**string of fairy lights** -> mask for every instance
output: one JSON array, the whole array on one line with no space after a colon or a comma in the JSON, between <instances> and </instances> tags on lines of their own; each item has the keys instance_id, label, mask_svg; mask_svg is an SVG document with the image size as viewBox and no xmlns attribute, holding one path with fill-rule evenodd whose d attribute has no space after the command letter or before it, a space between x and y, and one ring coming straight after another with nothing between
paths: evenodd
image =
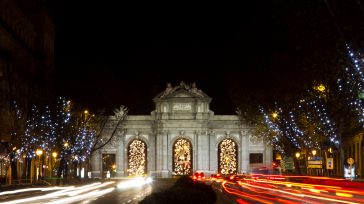
<instances>
[{"instance_id":1,"label":"string of fairy lights","mask_svg":"<svg viewBox=\"0 0 364 204\"><path fill-rule=\"evenodd\" d=\"M337 83L340 91L345 93L346 97L346 102L348 106L352 108L353 112L357 115L358 122L364 127L364 106L363 102L364 98L364 60L363 56L359 53L354 52L349 45L347 45L348 57L349 59L342 75L342 76L337 79Z\"/></svg>"},{"instance_id":2,"label":"string of fairy lights","mask_svg":"<svg viewBox=\"0 0 364 204\"><path fill-rule=\"evenodd\" d=\"M340 140L337 134L337 126L330 116L327 107L327 99L325 91L325 86L321 85L314 89L320 93L309 91L308 98L299 101L294 109L288 113L288 118L284 118L284 114L280 114L279 119L272 120L270 116L265 110L261 109L264 124L268 127L268 132L275 136L270 141L277 150L284 150L279 147L283 137L287 138L297 149L301 146L305 148L322 148L323 144L330 145L338 147L340 144ZM338 73L337 82L339 93L344 95L344 106L345 106L356 115L358 123L364 128L364 59L361 53L354 52L348 44L347 46L348 58L346 67ZM311 132L305 132L306 127L300 128L301 124L297 124L297 119L302 119L306 120L307 124L311 124ZM269 137L269 133L263 136ZM302 141L298 143L297 141Z\"/></svg>"},{"instance_id":3,"label":"string of fairy lights","mask_svg":"<svg viewBox=\"0 0 364 204\"><path fill-rule=\"evenodd\" d=\"M323 92L319 93L309 92L307 99L301 99L291 110L283 112L281 108L277 108L277 111L271 116L262 108L260 108L261 112L263 115L263 122L268 128L269 134L264 135L269 138L269 141L276 150L282 153L285 153L283 146L284 141L289 141L289 144L298 149L306 148L307 149L317 149L319 150L324 147L332 145L337 147L340 142L339 142L335 123L329 117L325 101L322 95Z\"/></svg>"},{"instance_id":4,"label":"string of fairy lights","mask_svg":"<svg viewBox=\"0 0 364 204\"><path fill-rule=\"evenodd\" d=\"M59 97L57 101L55 114L51 114L53 113L47 105L42 110L35 105L31 107L28 118L25 121L24 127L22 131L18 129L14 129L11 134L18 137L18 141L13 141L14 144L12 144L15 156L13 160L24 158L30 159L37 156L37 151L41 150L45 154L49 155L54 151L58 151L61 158L69 159L72 161L85 161L90 155L96 139L96 131L93 126L89 125L87 121L83 121L78 125L73 124L77 120L77 114L72 114L71 102L66 100L64 97ZM16 102L15 100L12 105L15 111L18 122L19 121L25 118L22 110Z\"/></svg>"},{"instance_id":5,"label":"string of fairy lights","mask_svg":"<svg viewBox=\"0 0 364 204\"><path fill-rule=\"evenodd\" d=\"M266 110L262 107L260 107L260 111L263 116L263 122L267 127L267 131L265 131L261 132L263 138L268 138L267 140L268 142L274 149L283 154L284 153L284 149L281 144L282 144L282 141L283 133L280 128L279 123L272 121L278 119L279 121L278 114L282 114L282 109L278 108L277 107L278 113L274 112L271 118L269 115Z\"/></svg>"}]
</instances>

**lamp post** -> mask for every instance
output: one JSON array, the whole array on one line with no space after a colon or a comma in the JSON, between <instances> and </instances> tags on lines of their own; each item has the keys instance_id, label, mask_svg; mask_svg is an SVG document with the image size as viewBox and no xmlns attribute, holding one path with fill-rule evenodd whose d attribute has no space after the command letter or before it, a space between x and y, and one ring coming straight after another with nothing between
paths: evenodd
<instances>
[{"instance_id":1,"label":"lamp post","mask_svg":"<svg viewBox=\"0 0 364 204\"><path fill-rule=\"evenodd\" d=\"M37 180L39 180L39 175L42 176L41 171L42 173L41 168L42 170L41 158L40 158L43 153L43 150L42 149L38 149L36 150L36 154L38 157L39 167L37 171Z\"/></svg>"},{"instance_id":2,"label":"lamp post","mask_svg":"<svg viewBox=\"0 0 364 204\"><path fill-rule=\"evenodd\" d=\"M297 171L300 175L300 164L299 160L300 154L298 151L295 155L297 159Z\"/></svg>"},{"instance_id":3,"label":"lamp post","mask_svg":"<svg viewBox=\"0 0 364 204\"><path fill-rule=\"evenodd\" d=\"M61 161L61 165L63 165L62 167L63 175L64 180L67 182L68 176L68 155L69 157L68 152L69 154L68 150L69 144L68 142L65 142L64 145L65 154L62 161L63 161L63 164L62 163Z\"/></svg>"},{"instance_id":4,"label":"lamp post","mask_svg":"<svg viewBox=\"0 0 364 204\"><path fill-rule=\"evenodd\" d=\"M52 166L51 171L50 177L52 177L53 170L55 167L57 156L58 155L57 152L53 152L52 155L52 156L54 160L54 162Z\"/></svg>"},{"instance_id":5,"label":"lamp post","mask_svg":"<svg viewBox=\"0 0 364 204\"><path fill-rule=\"evenodd\" d=\"M313 160L317 160L314 158L317 152L316 150L312 150ZM314 169L314 174L317 175L318 173L317 168Z\"/></svg>"}]
</instances>

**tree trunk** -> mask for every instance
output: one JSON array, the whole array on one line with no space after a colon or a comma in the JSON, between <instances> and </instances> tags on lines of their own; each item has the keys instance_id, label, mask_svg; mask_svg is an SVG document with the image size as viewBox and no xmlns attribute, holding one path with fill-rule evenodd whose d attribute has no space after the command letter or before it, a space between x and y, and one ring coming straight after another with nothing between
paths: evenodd
<instances>
[{"instance_id":1,"label":"tree trunk","mask_svg":"<svg viewBox=\"0 0 364 204\"><path fill-rule=\"evenodd\" d=\"M12 177L11 179L12 183L19 182L18 180L17 171L17 160L15 158L15 154L13 153L10 154L11 168L11 177Z\"/></svg>"},{"instance_id":2,"label":"tree trunk","mask_svg":"<svg viewBox=\"0 0 364 204\"><path fill-rule=\"evenodd\" d=\"M336 175L341 177L343 176L344 168L345 156L344 151L342 145L341 145L339 150L339 154L340 158L339 163L337 166L338 166L338 175Z\"/></svg>"},{"instance_id":3,"label":"tree trunk","mask_svg":"<svg viewBox=\"0 0 364 204\"><path fill-rule=\"evenodd\" d=\"M57 185L61 185L60 184L61 179L60 179L63 172L63 181L65 178L64 167L65 163L64 158L61 158L57 173Z\"/></svg>"}]
</instances>

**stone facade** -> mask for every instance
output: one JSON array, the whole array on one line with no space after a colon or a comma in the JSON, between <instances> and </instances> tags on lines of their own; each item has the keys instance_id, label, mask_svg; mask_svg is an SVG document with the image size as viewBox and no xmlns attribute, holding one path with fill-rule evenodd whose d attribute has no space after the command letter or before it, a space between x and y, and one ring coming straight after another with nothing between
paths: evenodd
<instances>
[{"instance_id":1,"label":"stone facade","mask_svg":"<svg viewBox=\"0 0 364 204\"><path fill-rule=\"evenodd\" d=\"M15 135L10 134L15 131L19 131L24 124L15 119L13 109L12 111L13 102L16 101L18 106L24 111L30 109L30 104L48 103L49 99L53 96L51 89L53 83L54 63L54 24L45 1L35 0L16 1L14 0L0 0L0 183L11 183L12 176L17 174L20 178L22 171L20 167L14 168L8 167L10 163L9 153L15 147L20 147L14 140Z\"/></svg>"},{"instance_id":2,"label":"stone facade","mask_svg":"<svg viewBox=\"0 0 364 204\"><path fill-rule=\"evenodd\" d=\"M10 104L15 100L23 110L31 109L27 106L36 102L42 102L46 101L50 98L54 68L54 24L49 14L49 11L45 4L38 0L17 1L11 0L1 0L0 3L0 105L0 142L7 143L10 139L11 117Z\"/></svg>"},{"instance_id":3,"label":"stone facade","mask_svg":"<svg viewBox=\"0 0 364 204\"><path fill-rule=\"evenodd\" d=\"M118 129L117 139L95 153L92 157L92 173L93 177L100 177L105 175L106 166L102 164L103 156L107 154L115 155L115 176L126 176L130 174L128 170L129 164L130 145L132 141L139 140L143 141L146 147L146 165L145 172L153 176L168 177L176 174L176 166L179 165L175 155L176 142L182 139L191 145L190 153L181 156L182 159L190 158L186 164L191 167L191 172L202 171L208 175L212 173L221 172L220 163L225 162L220 159L222 141L227 139L232 140L235 144L236 151L234 150L236 157L235 165L236 173L250 172L254 167L263 166L270 166L272 162L272 149L264 145L262 141L253 140L250 134L251 130L249 126L242 124L237 115L214 115L214 112L209 107L211 100L205 93L198 89L194 83L189 85L182 82L177 86L173 87L170 83L165 90L154 98L155 110L151 112L151 115L129 115L123 126ZM106 135L110 134L113 130L116 118L110 115L110 121L102 133ZM258 155L258 160L251 159L252 154ZM178 152L182 154L186 152Z\"/></svg>"}]
</instances>

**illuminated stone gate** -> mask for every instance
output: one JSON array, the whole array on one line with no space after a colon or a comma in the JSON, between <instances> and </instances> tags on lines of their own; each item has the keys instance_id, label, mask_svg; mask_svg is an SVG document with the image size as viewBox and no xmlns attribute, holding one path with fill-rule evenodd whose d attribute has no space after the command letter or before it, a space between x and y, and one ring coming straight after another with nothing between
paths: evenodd
<instances>
[{"instance_id":1,"label":"illuminated stone gate","mask_svg":"<svg viewBox=\"0 0 364 204\"><path fill-rule=\"evenodd\" d=\"M215 115L210 109L211 98L196 87L195 83L189 85L182 82L174 87L168 83L166 89L154 98L155 110L149 115L129 115L124 125L117 130L117 139L95 153L91 159L92 177L100 177L107 174L106 170L110 171L110 167L103 167L102 162L103 155L115 155L112 167L114 176L131 176L145 174L162 177L168 177L174 175L190 174L196 171L203 171L207 175L218 172L225 173L238 173L251 172L253 168L263 166L270 167L272 163L272 149L264 145L262 141L258 141L251 136L250 127L241 123L237 115ZM104 134L111 134L116 120L114 116L110 116L110 120L104 130Z\"/></svg>"}]
</instances>

